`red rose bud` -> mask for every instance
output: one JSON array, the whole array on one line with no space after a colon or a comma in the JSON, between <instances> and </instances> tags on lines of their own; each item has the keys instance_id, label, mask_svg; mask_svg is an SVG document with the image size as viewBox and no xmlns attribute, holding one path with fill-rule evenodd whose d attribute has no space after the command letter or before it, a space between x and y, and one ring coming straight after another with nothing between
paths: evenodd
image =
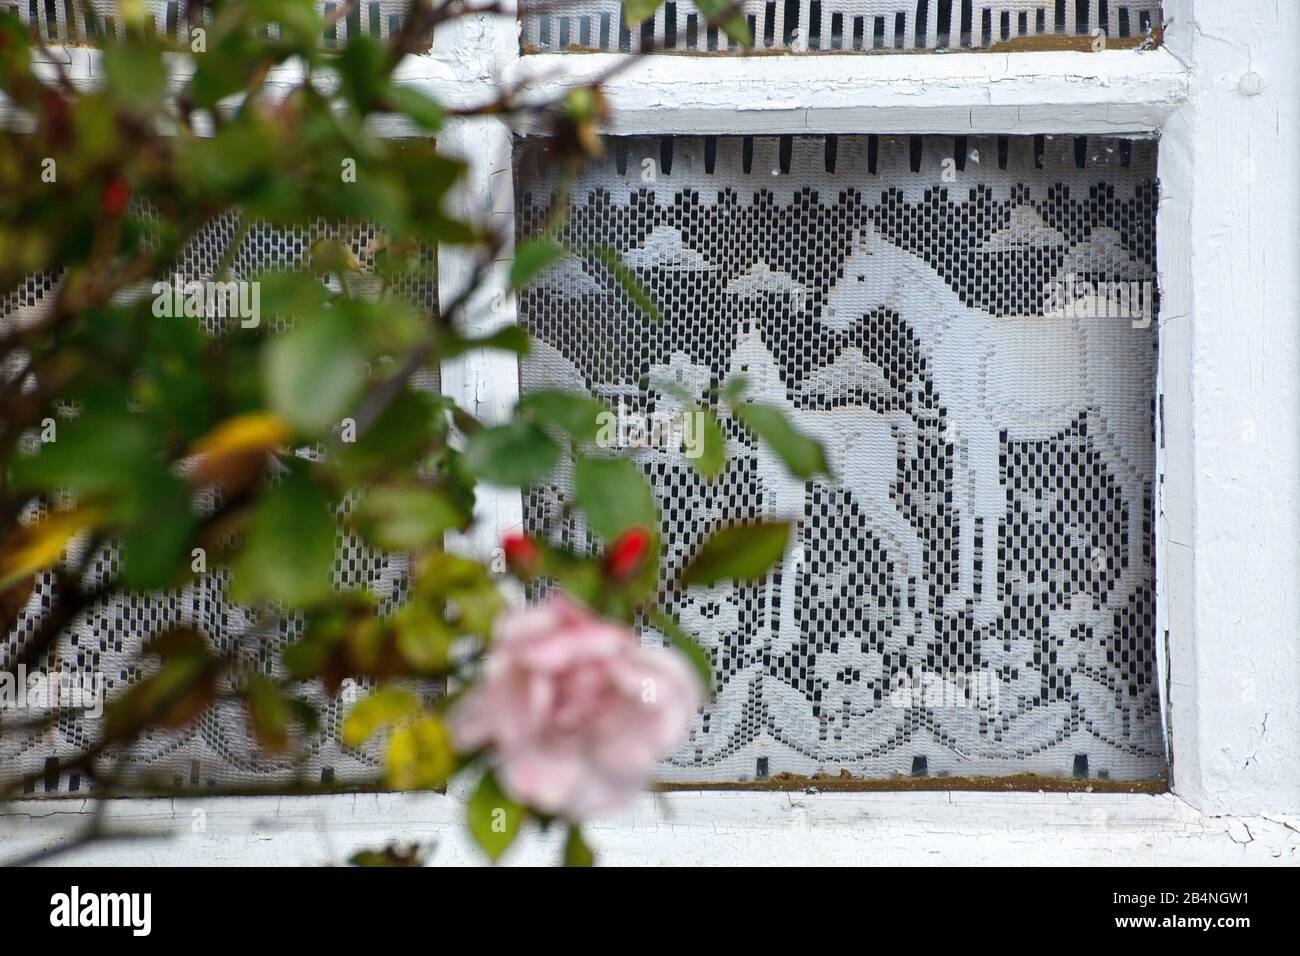
<instances>
[{"instance_id":1,"label":"red rose bud","mask_svg":"<svg viewBox=\"0 0 1300 956\"><path fill-rule=\"evenodd\" d=\"M651 532L646 528L639 525L626 531L611 544L606 553L605 566L607 575L614 580L625 580L631 578L642 566L649 554L651 543Z\"/></svg>"},{"instance_id":2,"label":"red rose bud","mask_svg":"<svg viewBox=\"0 0 1300 956\"><path fill-rule=\"evenodd\" d=\"M513 534L503 537L502 544L508 566L518 574L529 575L535 573L539 568L542 556L539 546L531 539L523 535Z\"/></svg>"},{"instance_id":3,"label":"red rose bud","mask_svg":"<svg viewBox=\"0 0 1300 956\"><path fill-rule=\"evenodd\" d=\"M130 187L122 176L114 176L105 186L102 198L102 211L106 216L114 218L119 217L125 212L130 198Z\"/></svg>"}]
</instances>

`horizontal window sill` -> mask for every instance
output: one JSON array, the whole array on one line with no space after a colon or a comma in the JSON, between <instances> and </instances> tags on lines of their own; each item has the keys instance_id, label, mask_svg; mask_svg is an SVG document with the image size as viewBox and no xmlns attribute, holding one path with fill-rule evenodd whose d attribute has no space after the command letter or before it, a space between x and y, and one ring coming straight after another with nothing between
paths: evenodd
<instances>
[{"instance_id":1,"label":"horizontal window sill","mask_svg":"<svg viewBox=\"0 0 1300 956\"><path fill-rule=\"evenodd\" d=\"M501 79L508 85L527 84L524 102L555 100L568 87L610 77L603 85L612 111L606 131L616 134L812 134L925 132L943 134L1140 134L1158 131L1187 97L1190 81L1186 68L1166 48L1151 51L979 53L892 57L851 55L732 57L646 57L628 66L629 54L550 54L503 58L500 78L489 61L436 54L408 57L396 73L399 82L428 92L450 107L471 109L496 97ZM87 47L52 47L52 52L76 86L95 87L103 73L100 50ZM271 91L291 89L302 73L289 63L272 71L264 85ZM194 71L193 57L173 57L174 82L179 84ZM408 136L417 131L394 128L383 132ZM41 70L52 77L55 67L46 63Z\"/></svg>"},{"instance_id":2,"label":"horizontal window sill","mask_svg":"<svg viewBox=\"0 0 1300 956\"><path fill-rule=\"evenodd\" d=\"M961 135L981 133L1139 133L1157 130L1187 97L1190 79L1184 67L1168 50L1151 51L1061 52L996 55L973 53L912 57L868 57L833 54L799 57L648 58L615 74L604 86L611 106L611 133L876 133L921 131ZM548 55L517 58L506 70L507 83L528 82L534 96L551 99L565 86L592 81L619 67L625 54Z\"/></svg>"},{"instance_id":3,"label":"horizontal window sill","mask_svg":"<svg viewBox=\"0 0 1300 956\"><path fill-rule=\"evenodd\" d=\"M1281 815L1207 815L1173 795L951 792L889 793L688 792L643 795L630 810L589 824L588 839L604 863L679 866L835 864L880 865L1243 865L1300 864L1300 818ZM345 862L354 851L397 843L435 845L429 862L442 866L484 862L465 831L463 795L369 793L337 795L115 800L107 809L106 831L133 834L83 847L72 846L95 812L94 801L62 799L12 802L0 809L0 842L6 860L64 847L50 862L116 865L206 864L211 865L315 865ZM563 833L555 827L551 833L525 832L503 862L548 865L559 858Z\"/></svg>"}]
</instances>

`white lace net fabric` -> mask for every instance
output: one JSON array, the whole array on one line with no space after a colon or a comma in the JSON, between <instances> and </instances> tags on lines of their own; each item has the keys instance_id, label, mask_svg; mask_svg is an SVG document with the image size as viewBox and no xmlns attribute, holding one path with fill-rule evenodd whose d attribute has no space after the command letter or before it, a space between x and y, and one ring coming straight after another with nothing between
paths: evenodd
<instances>
[{"instance_id":1,"label":"white lace net fabric","mask_svg":"<svg viewBox=\"0 0 1300 956\"><path fill-rule=\"evenodd\" d=\"M521 366L521 391L581 385L648 431L654 421L681 421L680 390L717 411L727 436L727 468L711 483L698 476L677 446L652 441L630 449L661 499L666 606L711 654L717 691L661 774L671 782L750 781L783 773L861 777L1035 774L1118 779L1157 778L1164 772L1155 658L1152 535L1156 337L1150 309L1154 275L1155 151L1152 142L1065 138L862 137L612 139L608 155L574 182L563 237L577 249L612 247L661 306L662 325L641 314L597 256L570 255L520 295L519 318L535 339ZM784 561L756 583L682 591L671 583L705 536L724 524L782 517L797 523ZM749 380L749 397L781 407L795 425L824 443L835 478L800 481L724 412L713 390L736 375ZM558 184L543 142L523 141L516 163L519 234L541 228ZM582 549L594 546L580 516L566 515L571 472L525 497L527 529ZM643 638L656 646L666 639L647 627Z\"/></svg>"},{"instance_id":2,"label":"white lace net fabric","mask_svg":"<svg viewBox=\"0 0 1300 956\"><path fill-rule=\"evenodd\" d=\"M43 38L50 40L95 40L126 35L117 0L90 0L87 5L78 0L0 0L0 8L17 15ZM346 15L322 33L322 44L326 46L345 43L349 36L366 35L384 39L399 31L410 6L410 0L358 0ZM192 20L186 16L187 4L182 0L142 0L146 14L157 33L189 42L191 28L209 23L212 15L199 4ZM317 2L315 7L327 16L341 6L341 0L335 2ZM87 16L84 6L91 7L91 15Z\"/></svg>"},{"instance_id":3,"label":"white lace net fabric","mask_svg":"<svg viewBox=\"0 0 1300 956\"><path fill-rule=\"evenodd\" d=\"M1147 34L1160 23L1158 0L739 0L738 5L746 18L755 49L806 52L975 49L1025 37L1102 35L1115 39L1131 39ZM628 29L620 0L521 0L522 46L525 52L632 51L643 47L668 52L723 52L741 49L716 28L710 26L690 0L670 0L641 25Z\"/></svg>"},{"instance_id":4,"label":"white lace net fabric","mask_svg":"<svg viewBox=\"0 0 1300 956\"><path fill-rule=\"evenodd\" d=\"M337 737L346 711L374 686L370 679L347 680L338 694L330 698L315 682L294 687L294 694L317 705L321 727L286 754L268 754L253 739L245 705L231 697L232 682L220 685L217 702L189 727L180 731L152 731L128 746L107 751L101 768L126 789L248 791L374 782L382 769L382 755L373 747L345 748ZM156 667L156 661L140 653L151 638L172 628L191 628L204 635L214 656L234 658L233 672L284 677L279 655L302 634L302 617L243 607L228 600L229 571L214 566L182 588L154 594L116 594L99 602L64 631L55 648L26 670L75 685L93 675L110 702ZM74 706L46 728L31 730L0 726L0 768L5 779L41 773L28 795L63 795L94 789L94 782L63 765L97 741L105 724L88 709ZM231 259L231 278L248 280L267 271L299 267L315 240L334 239L350 248L367 274L373 266L377 232L373 226L318 221L291 229L253 222ZM400 605L407 593L408 557L377 551L340 526L333 579L338 590L369 589L383 614ZM180 257L175 271L182 281L212 278L239 231L235 214L225 214L206 227ZM49 612L56 584L53 573L44 574L15 625L0 645L0 672L17 675L15 663ZM58 284L57 276L35 275L18 291L0 299L0 327L29 324L48 308ZM426 271L394 280L392 290L431 312L438 307L433 251L425 250ZM90 587L114 574L120 556L110 544L92 559L83 586ZM45 712L27 709L0 714L7 725L40 719ZM423 372L415 385L436 391L437 377ZM207 318L209 331L238 319ZM261 317L275 328L284 325L278 317ZM314 449L299 449L300 457L318 457ZM199 506L215 505L209 492ZM81 552L74 547L68 559L75 561ZM438 691L432 686L419 689L428 695ZM179 317L160 321L201 321ZM341 515L353 504L345 498Z\"/></svg>"}]
</instances>

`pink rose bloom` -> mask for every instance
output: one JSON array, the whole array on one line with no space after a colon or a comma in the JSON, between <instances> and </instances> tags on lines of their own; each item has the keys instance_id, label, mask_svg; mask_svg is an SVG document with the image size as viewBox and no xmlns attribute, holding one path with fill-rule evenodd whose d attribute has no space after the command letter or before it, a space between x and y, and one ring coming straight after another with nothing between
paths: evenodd
<instances>
[{"instance_id":1,"label":"pink rose bloom","mask_svg":"<svg viewBox=\"0 0 1300 956\"><path fill-rule=\"evenodd\" d=\"M451 713L451 729L456 745L464 751L490 746L496 752L498 780L512 797L544 813L579 820L626 804L644 787L659 760L680 744L702 699L701 681L683 655L676 650L654 651L642 648L629 627L597 617L559 594L537 606L507 614L500 623L480 681Z\"/></svg>"}]
</instances>

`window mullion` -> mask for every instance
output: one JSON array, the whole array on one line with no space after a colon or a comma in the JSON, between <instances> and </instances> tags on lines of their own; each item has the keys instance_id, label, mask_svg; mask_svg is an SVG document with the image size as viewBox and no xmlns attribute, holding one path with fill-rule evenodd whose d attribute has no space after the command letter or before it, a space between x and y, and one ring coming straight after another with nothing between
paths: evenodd
<instances>
[{"instance_id":1,"label":"window mullion","mask_svg":"<svg viewBox=\"0 0 1300 956\"><path fill-rule=\"evenodd\" d=\"M515 322L515 298L509 287L508 274L513 251L514 213L511 131L500 119L479 117L451 119L438 137L440 151L469 163L465 181L450 200L451 212L475 222L485 219L507 241L486 279L454 317L463 334L478 336ZM492 80L506 70L518 56L517 23L511 8L499 15L471 15L449 25L438 35L435 55L447 56L484 101L496 94ZM513 409L519 394L519 373L517 357L507 352L479 350L442 363L442 391L486 424L501 422ZM451 549L487 558L498 545L503 534L522 527L522 499L517 490L482 485L477 492L475 527L466 534L449 537ZM442 245L438 251L440 307L450 309L474 282L478 265L470 249Z\"/></svg>"}]
</instances>

